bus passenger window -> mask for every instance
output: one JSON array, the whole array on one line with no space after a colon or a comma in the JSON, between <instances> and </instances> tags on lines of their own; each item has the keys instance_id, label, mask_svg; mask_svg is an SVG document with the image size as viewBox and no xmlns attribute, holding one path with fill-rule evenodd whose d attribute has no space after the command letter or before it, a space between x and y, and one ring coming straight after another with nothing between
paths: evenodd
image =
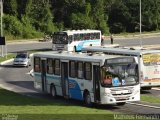
<instances>
[{"instance_id":1,"label":"bus passenger window","mask_svg":"<svg viewBox=\"0 0 160 120\"><path fill-rule=\"evenodd\" d=\"M86 62L85 65L85 79L88 80L92 80L92 64L88 62Z\"/></svg>"},{"instance_id":2,"label":"bus passenger window","mask_svg":"<svg viewBox=\"0 0 160 120\"><path fill-rule=\"evenodd\" d=\"M37 57L35 58L34 59L34 71L36 72L40 72L41 71L40 66L40 59L41 58Z\"/></svg>"},{"instance_id":3,"label":"bus passenger window","mask_svg":"<svg viewBox=\"0 0 160 120\"><path fill-rule=\"evenodd\" d=\"M78 62L78 78L83 79L83 62Z\"/></svg>"},{"instance_id":4,"label":"bus passenger window","mask_svg":"<svg viewBox=\"0 0 160 120\"><path fill-rule=\"evenodd\" d=\"M69 73L70 77L76 78L74 77L76 77L76 62L74 61L70 61L70 65L69 69L70 73L69 71L70 75Z\"/></svg>"},{"instance_id":5,"label":"bus passenger window","mask_svg":"<svg viewBox=\"0 0 160 120\"><path fill-rule=\"evenodd\" d=\"M53 74L54 73L53 64L54 66L54 61L51 59L47 59L47 73L49 74Z\"/></svg>"},{"instance_id":6,"label":"bus passenger window","mask_svg":"<svg viewBox=\"0 0 160 120\"><path fill-rule=\"evenodd\" d=\"M70 35L68 37L68 43L71 43L72 41L72 37L74 36Z\"/></svg>"},{"instance_id":7,"label":"bus passenger window","mask_svg":"<svg viewBox=\"0 0 160 120\"><path fill-rule=\"evenodd\" d=\"M60 60L56 59L55 62L55 75L60 75Z\"/></svg>"}]
</instances>

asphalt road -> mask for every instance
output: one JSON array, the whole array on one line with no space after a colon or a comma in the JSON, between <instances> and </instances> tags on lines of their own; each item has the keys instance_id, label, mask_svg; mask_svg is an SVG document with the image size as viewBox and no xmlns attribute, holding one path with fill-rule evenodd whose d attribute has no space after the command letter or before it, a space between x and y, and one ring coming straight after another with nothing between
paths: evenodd
<instances>
[{"instance_id":1,"label":"asphalt road","mask_svg":"<svg viewBox=\"0 0 160 120\"><path fill-rule=\"evenodd\" d=\"M22 43L24 42L21 42L17 44L18 43L13 44L12 42L12 44L8 44L7 47L7 51L8 53L13 52L24 51L31 50L46 49L51 49L52 47L52 43L50 42L38 42L32 41L34 42L25 43L27 42Z\"/></svg>"},{"instance_id":2,"label":"asphalt road","mask_svg":"<svg viewBox=\"0 0 160 120\"><path fill-rule=\"evenodd\" d=\"M59 99L54 100L48 95L42 93L34 89L33 81L32 77L28 74L29 72L32 68L31 65L29 68L21 67L14 67L12 66L12 62L8 63L10 64L2 65L0 67L0 76L1 74L0 83L1 87L3 87L21 94L34 97L39 97L50 100L54 102L61 103L65 103L77 105L83 106L83 103L75 100L67 100L67 101L61 97L57 98ZM143 103L140 102L140 104L145 104L152 106L157 106L159 107L158 109L156 108L135 105L129 104L124 105L126 106L121 106L105 105L101 105L96 108L99 109L104 109L111 110L117 112L121 112L131 114L158 114L160 113L160 105L155 104L151 104ZM152 95L157 96L157 91L152 90L148 93L150 94L152 93ZM149 94L147 93L143 93L146 95ZM7 76L6 74L7 72Z\"/></svg>"},{"instance_id":3,"label":"asphalt road","mask_svg":"<svg viewBox=\"0 0 160 120\"><path fill-rule=\"evenodd\" d=\"M51 49L52 47L52 43L50 42L37 42L33 41L35 42L28 42L30 43L23 42L16 44L18 43L7 44L6 49L7 47L7 52L14 52L28 50L46 49ZM140 39L136 37L134 38L128 38L122 39L114 38L114 44L119 44L121 46L140 46ZM153 37L143 38L141 39L142 43L142 46L149 45L157 45L159 44L160 46L160 36L156 36L158 37ZM103 42L107 45L110 44L110 40L106 40Z\"/></svg>"},{"instance_id":4,"label":"asphalt road","mask_svg":"<svg viewBox=\"0 0 160 120\"><path fill-rule=\"evenodd\" d=\"M160 44L160 36L155 36L157 37L153 37L143 38L141 39L137 37L129 38L122 39L114 38L114 44L118 44L122 46L140 46L142 42L142 46L149 45L155 45ZM105 42L106 44L110 44L110 40L106 40Z\"/></svg>"}]
</instances>

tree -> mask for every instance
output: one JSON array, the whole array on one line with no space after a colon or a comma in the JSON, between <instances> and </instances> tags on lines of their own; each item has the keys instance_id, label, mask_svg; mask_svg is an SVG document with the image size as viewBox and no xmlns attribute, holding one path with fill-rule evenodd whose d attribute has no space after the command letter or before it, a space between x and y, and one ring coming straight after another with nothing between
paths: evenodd
<instances>
[{"instance_id":1,"label":"tree","mask_svg":"<svg viewBox=\"0 0 160 120\"><path fill-rule=\"evenodd\" d=\"M128 8L128 11L130 15L129 18L130 16L128 23L126 27L126 32L134 32L139 31L140 26L139 23L140 16L139 11L139 0L123 0L124 5Z\"/></svg>"},{"instance_id":2,"label":"tree","mask_svg":"<svg viewBox=\"0 0 160 120\"><path fill-rule=\"evenodd\" d=\"M4 7L3 7L5 15L6 14L13 15L13 16L17 16L17 4L16 0L4 0Z\"/></svg>"},{"instance_id":3,"label":"tree","mask_svg":"<svg viewBox=\"0 0 160 120\"><path fill-rule=\"evenodd\" d=\"M70 22L72 26L70 27L73 29L94 29L95 27L94 20L93 22L93 17L91 15L91 4L86 2L82 7L82 3L81 5L82 9L81 7L81 14L80 12L76 13L78 12L74 13L72 13L70 18Z\"/></svg>"},{"instance_id":4,"label":"tree","mask_svg":"<svg viewBox=\"0 0 160 120\"><path fill-rule=\"evenodd\" d=\"M128 9L123 2L123 0L118 0L120 1L115 1L111 6L109 12L108 23L110 28L110 32L113 33L115 33L126 32L127 24L128 26L131 16Z\"/></svg>"},{"instance_id":5,"label":"tree","mask_svg":"<svg viewBox=\"0 0 160 120\"><path fill-rule=\"evenodd\" d=\"M107 21L106 17L107 18L105 15L105 9L104 0L94 0L96 1L92 1L92 15L94 19L94 21L96 25L96 29L100 29L102 32L103 33L107 33L108 32Z\"/></svg>"},{"instance_id":6,"label":"tree","mask_svg":"<svg viewBox=\"0 0 160 120\"><path fill-rule=\"evenodd\" d=\"M29 15L30 21L32 21L32 24L37 30L46 32L47 33L51 33L55 30L53 29L56 29L53 23L53 17L50 9L51 7L50 8L50 4L49 0L33 0L33 4Z\"/></svg>"},{"instance_id":7,"label":"tree","mask_svg":"<svg viewBox=\"0 0 160 120\"><path fill-rule=\"evenodd\" d=\"M30 13L31 8L32 4L32 0L17 0L18 6L17 12L18 10L18 16L20 19L24 16L28 16Z\"/></svg>"}]
</instances>

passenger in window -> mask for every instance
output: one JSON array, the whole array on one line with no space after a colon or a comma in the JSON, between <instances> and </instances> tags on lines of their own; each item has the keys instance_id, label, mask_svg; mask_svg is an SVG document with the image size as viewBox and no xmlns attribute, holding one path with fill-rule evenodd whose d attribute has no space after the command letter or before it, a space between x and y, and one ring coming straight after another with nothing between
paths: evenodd
<instances>
[{"instance_id":1,"label":"passenger in window","mask_svg":"<svg viewBox=\"0 0 160 120\"><path fill-rule=\"evenodd\" d=\"M112 76L108 75L107 74L104 78L103 83L107 85L112 85Z\"/></svg>"}]
</instances>

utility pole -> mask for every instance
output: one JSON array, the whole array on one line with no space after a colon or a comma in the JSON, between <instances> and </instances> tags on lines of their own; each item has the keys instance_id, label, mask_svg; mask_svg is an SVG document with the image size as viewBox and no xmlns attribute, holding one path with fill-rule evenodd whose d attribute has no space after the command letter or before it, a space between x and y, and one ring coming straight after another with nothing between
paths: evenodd
<instances>
[{"instance_id":1,"label":"utility pole","mask_svg":"<svg viewBox=\"0 0 160 120\"><path fill-rule=\"evenodd\" d=\"M3 0L0 0L1 13L1 37L3 37L3 18L2 20L3 14ZM3 45L1 45L1 55L3 58Z\"/></svg>"},{"instance_id":2,"label":"utility pole","mask_svg":"<svg viewBox=\"0 0 160 120\"><path fill-rule=\"evenodd\" d=\"M142 30L141 32L142 27L141 29L142 23L141 24L142 20L142 16L141 11L142 13L141 6L141 0L140 0L140 4L139 9L140 7L139 11L140 9L139 13L140 11L140 47L142 47L142 38L141 34Z\"/></svg>"}]
</instances>

